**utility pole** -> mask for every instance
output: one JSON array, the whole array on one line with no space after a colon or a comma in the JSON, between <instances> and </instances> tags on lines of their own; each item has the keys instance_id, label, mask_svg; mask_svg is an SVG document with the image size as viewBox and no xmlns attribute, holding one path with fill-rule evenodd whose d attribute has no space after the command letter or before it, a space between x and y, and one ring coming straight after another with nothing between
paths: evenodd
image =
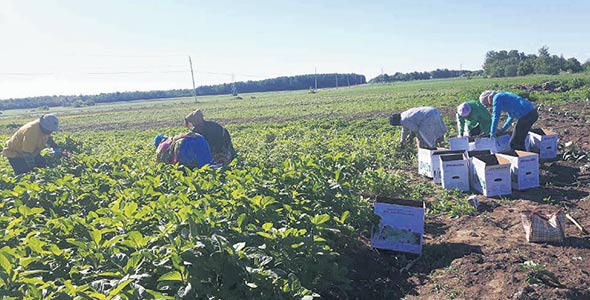
<instances>
[{"instance_id":1,"label":"utility pole","mask_svg":"<svg viewBox=\"0 0 590 300\"><path fill-rule=\"evenodd\" d=\"M384 78L383 75L384 75L383 71L383 67L381 67L381 72L380 81L383 82L384 82Z\"/></svg>"},{"instance_id":2,"label":"utility pole","mask_svg":"<svg viewBox=\"0 0 590 300\"><path fill-rule=\"evenodd\" d=\"M347 80L347 86L350 86L349 74L348 76L348 73L346 78Z\"/></svg>"},{"instance_id":3,"label":"utility pole","mask_svg":"<svg viewBox=\"0 0 590 300\"><path fill-rule=\"evenodd\" d=\"M314 76L314 80L315 84L314 88L314 92L317 91L317 67L315 67Z\"/></svg>"},{"instance_id":4,"label":"utility pole","mask_svg":"<svg viewBox=\"0 0 590 300\"><path fill-rule=\"evenodd\" d=\"M338 88L338 76L337 72L335 76L336 78L336 88Z\"/></svg>"},{"instance_id":5,"label":"utility pole","mask_svg":"<svg viewBox=\"0 0 590 300\"><path fill-rule=\"evenodd\" d=\"M195 103L198 103L196 92L196 88L195 83L193 69L191 57L189 55L189 61L191 72L192 81L193 89L193 93L195 101Z\"/></svg>"},{"instance_id":6,"label":"utility pole","mask_svg":"<svg viewBox=\"0 0 590 300\"><path fill-rule=\"evenodd\" d=\"M233 72L232 74L232 94L233 96L237 96L238 95L235 83L235 77Z\"/></svg>"}]
</instances>

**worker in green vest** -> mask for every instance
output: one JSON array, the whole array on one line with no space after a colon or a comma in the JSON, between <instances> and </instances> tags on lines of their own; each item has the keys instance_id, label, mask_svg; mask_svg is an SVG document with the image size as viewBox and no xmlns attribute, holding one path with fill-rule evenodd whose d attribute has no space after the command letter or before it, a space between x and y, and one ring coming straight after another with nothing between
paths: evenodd
<instances>
[{"instance_id":1,"label":"worker in green vest","mask_svg":"<svg viewBox=\"0 0 590 300\"><path fill-rule=\"evenodd\" d=\"M457 116L458 136L460 137L465 135L470 136L476 136L482 134L488 134L490 131L492 118L490 112L477 100L465 101L457 107Z\"/></svg>"}]
</instances>

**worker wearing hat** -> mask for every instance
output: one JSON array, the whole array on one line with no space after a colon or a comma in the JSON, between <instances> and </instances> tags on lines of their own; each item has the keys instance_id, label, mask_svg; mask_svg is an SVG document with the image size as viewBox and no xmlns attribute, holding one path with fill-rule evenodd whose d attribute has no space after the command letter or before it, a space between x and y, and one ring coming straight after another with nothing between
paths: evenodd
<instances>
[{"instance_id":1,"label":"worker wearing hat","mask_svg":"<svg viewBox=\"0 0 590 300\"><path fill-rule=\"evenodd\" d=\"M403 145L408 141L410 136L414 135L418 139L418 148L430 148L435 147L437 143L444 135L448 131L437 108L433 107L415 107L400 113L393 113L389 118L390 126L402 126L400 143Z\"/></svg>"},{"instance_id":2,"label":"worker wearing hat","mask_svg":"<svg viewBox=\"0 0 590 300\"><path fill-rule=\"evenodd\" d=\"M9 161L16 175L26 173L31 171L35 168L42 168L46 166L46 160L40 154L41 150L47 145L54 148L55 152L59 154L60 150L50 135L58 129L58 118L53 114L46 114L40 118L24 125L16 131L10 139L6 143L2 153Z\"/></svg>"},{"instance_id":3,"label":"worker wearing hat","mask_svg":"<svg viewBox=\"0 0 590 300\"><path fill-rule=\"evenodd\" d=\"M186 127L191 128L192 131L205 137L209 145L214 164L229 164L236 156L236 152L233 146L230 135L226 128L225 128L216 122L204 120L202 111L198 109L185 116L184 121Z\"/></svg>"},{"instance_id":4,"label":"worker wearing hat","mask_svg":"<svg viewBox=\"0 0 590 300\"><path fill-rule=\"evenodd\" d=\"M477 100L465 101L457 107L457 113L458 137L462 137L466 132L468 136L476 136L482 134L489 134L491 123L491 115L487 109Z\"/></svg>"},{"instance_id":5,"label":"worker wearing hat","mask_svg":"<svg viewBox=\"0 0 590 300\"><path fill-rule=\"evenodd\" d=\"M506 131L515 118L518 120L510 140L510 145L512 150L525 150L525 139L532 126L538 120L538 114L537 110L531 102L513 93L500 91L488 91L482 92L479 99L482 104L487 107L492 106L493 110L492 115L492 119L490 131L490 136L495 137L497 132L497 128L502 112L507 112L507 119L499 131Z\"/></svg>"}]
</instances>

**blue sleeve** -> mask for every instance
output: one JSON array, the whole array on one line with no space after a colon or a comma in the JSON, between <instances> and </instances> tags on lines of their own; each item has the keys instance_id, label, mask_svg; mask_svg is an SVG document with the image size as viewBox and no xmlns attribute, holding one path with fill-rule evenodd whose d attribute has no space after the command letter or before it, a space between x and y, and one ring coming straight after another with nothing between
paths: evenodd
<instances>
[{"instance_id":1,"label":"blue sleeve","mask_svg":"<svg viewBox=\"0 0 590 300\"><path fill-rule=\"evenodd\" d=\"M500 101L498 101L496 97L495 97L493 101L493 109L491 126L490 131L490 137L495 137L498 124L499 124L499 120L501 116L502 111L502 107L501 106Z\"/></svg>"},{"instance_id":2,"label":"blue sleeve","mask_svg":"<svg viewBox=\"0 0 590 300\"><path fill-rule=\"evenodd\" d=\"M201 137L199 140L199 146L197 156L197 164L199 168L203 167L204 165L211 164L212 162L212 158L210 150L209 145L205 138Z\"/></svg>"}]
</instances>

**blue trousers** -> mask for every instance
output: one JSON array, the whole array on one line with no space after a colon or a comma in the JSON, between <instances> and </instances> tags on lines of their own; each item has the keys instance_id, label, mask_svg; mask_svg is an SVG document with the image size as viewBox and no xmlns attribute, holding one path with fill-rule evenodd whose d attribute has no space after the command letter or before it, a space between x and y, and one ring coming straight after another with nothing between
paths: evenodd
<instances>
[{"instance_id":1,"label":"blue trousers","mask_svg":"<svg viewBox=\"0 0 590 300\"><path fill-rule=\"evenodd\" d=\"M46 159L40 155L36 155L34 158L35 165L33 166L29 166L26 162L24 158L20 157L12 158L8 158L9 162L11 165L15 173L15 175L18 175L30 172L35 168L45 168L47 165Z\"/></svg>"}]
</instances>

